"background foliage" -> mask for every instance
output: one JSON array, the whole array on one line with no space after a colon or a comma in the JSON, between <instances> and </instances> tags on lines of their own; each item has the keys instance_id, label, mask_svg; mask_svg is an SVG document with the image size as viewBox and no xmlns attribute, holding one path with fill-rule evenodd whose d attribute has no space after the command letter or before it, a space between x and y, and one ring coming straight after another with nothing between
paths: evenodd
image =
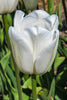
<instances>
[{"instance_id":1,"label":"background foliage","mask_svg":"<svg viewBox=\"0 0 67 100\"><path fill-rule=\"evenodd\" d=\"M42 75L37 75L37 94L39 99L40 97L40 100L67 100L67 34L66 36L63 32L63 35L60 35L59 43L57 52L55 60L52 66L48 72L46 74ZM14 12L10 14L5 15L1 15L0 16L0 100L18 100L18 96L17 87L16 79L14 66L11 55L11 51L8 49L9 47L7 39L6 34L8 31L8 27L12 25L13 25L13 20L14 14L16 12ZM59 1L56 5L54 4L56 0L40 0L43 4L43 9L47 11L51 14L56 13L58 15L59 19L59 29L61 32L66 30L67 24L65 18L65 24L63 24L62 19L62 11L64 10L64 14L67 14L67 11L65 12L66 9L64 9L66 7L62 1L63 0L59 0ZM24 74L19 71L20 78L21 82L22 92L23 100L32 100L32 88L31 79L30 75L28 75ZM29 12L26 10L22 0L19 0L19 2L17 8L18 9L20 9L27 13ZM40 9L39 2L38 5L37 9ZM62 6L63 4L63 8L62 10ZM5 19L7 20L5 23ZM6 26L6 30L5 28Z\"/></svg>"}]
</instances>

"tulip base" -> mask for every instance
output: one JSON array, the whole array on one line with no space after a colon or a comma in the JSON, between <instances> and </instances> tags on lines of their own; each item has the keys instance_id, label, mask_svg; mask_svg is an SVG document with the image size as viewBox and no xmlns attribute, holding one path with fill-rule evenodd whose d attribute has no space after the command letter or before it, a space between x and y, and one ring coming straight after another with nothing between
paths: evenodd
<instances>
[{"instance_id":1,"label":"tulip base","mask_svg":"<svg viewBox=\"0 0 67 100\"><path fill-rule=\"evenodd\" d=\"M31 76L32 80L32 94L33 100L37 100L37 96L36 89L36 75L33 75Z\"/></svg>"}]
</instances>

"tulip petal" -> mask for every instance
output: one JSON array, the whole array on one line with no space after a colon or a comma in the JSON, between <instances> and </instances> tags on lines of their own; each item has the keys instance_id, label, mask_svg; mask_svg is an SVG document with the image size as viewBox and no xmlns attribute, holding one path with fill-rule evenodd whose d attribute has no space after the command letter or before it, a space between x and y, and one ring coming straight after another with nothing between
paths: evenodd
<instances>
[{"instance_id":1,"label":"tulip petal","mask_svg":"<svg viewBox=\"0 0 67 100\"><path fill-rule=\"evenodd\" d=\"M44 20L45 20L45 18L47 18L50 15L46 12L41 10L37 10L32 12L33 12L24 17L23 17L24 16L24 13L22 11L18 10L15 15L15 18L14 18L14 25L17 30L21 31L22 30L26 29L26 28L29 28L34 26L44 27L45 28L46 25L45 25L45 21ZM17 29L19 27L19 29ZM20 27L19 26L20 26Z\"/></svg>"},{"instance_id":2,"label":"tulip petal","mask_svg":"<svg viewBox=\"0 0 67 100\"><path fill-rule=\"evenodd\" d=\"M30 48L32 52L33 56L33 61L35 61L35 60L40 52L41 52L41 49L42 51L44 47L48 45L50 45L48 44L52 41L53 37L53 32L49 32L49 31L43 28L35 26L36 27L27 28L29 29L24 30L24 34L22 35L23 39L27 41L26 44L27 42L27 46L28 44ZM32 47L30 47L30 46L31 46Z\"/></svg>"},{"instance_id":3,"label":"tulip petal","mask_svg":"<svg viewBox=\"0 0 67 100\"><path fill-rule=\"evenodd\" d=\"M56 29L58 29L58 23L59 25L58 16L54 14L55 15L48 16L45 21L47 22L45 22L46 24L46 28L51 31L51 30Z\"/></svg>"},{"instance_id":4,"label":"tulip petal","mask_svg":"<svg viewBox=\"0 0 67 100\"><path fill-rule=\"evenodd\" d=\"M53 62L55 57L58 44L59 36L59 32L57 30L56 36L52 42L41 51L37 58L35 62L35 69L36 73L34 74L41 74L46 73L49 68L52 64L52 62Z\"/></svg>"},{"instance_id":5,"label":"tulip petal","mask_svg":"<svg viewBox=\"0 0 67 100\"><path fill-rule=\"evenodd\" d=\"M5 0L0 0L0 14L2 14L6 12L7 10L8 12L8 7L7 9L8 5L7 7L8 2L6 0L4 1Z\"/></svg>"},{"instance_id":6,"label":"tulip petal","mask_svg":"<svg viewBox=\"0 0 67 100\"><path fill-rule=\"evenodd\" d=\"M58 29L59 21L58 20L58 16L54 14L55 15L51 15L50 17L52 29Z\"/></svg>"},{"instance_id":7,"label":"tulip petal","mask_svg":"<svg viewBox=\"0 0 67 100\"><path fill-rule=\"evenodd\" d=\"M41 51L41 50L43 50L43 48L45 48L46 46L49 45L50 42L52 42L52 39L53 39L53 34L47 30L43 28L40 27L36 27L36 30L37 30L37 35L34 34L34 37L32 38L32 41L33 41L33 51L34 51L33 55L34 55L34 61L37 57ZM34 28L33 31L34 31ZM30 30L31 30L32 28ZM35 54L35 55L34 54Z\"/></svg>"},{"instance_id":8,"label":"tulip petal","mask_svg":"<svg viewBox=\"0 0 67 100\"><path fill-rule=\"evenodd\" d=\"M32 53L29 47L25 41L24 42L23 38L21 34L20 35L15 33L17 32L14 31L14 28L10 27L9 30L9 34L12 48L12 52L16 63L18 67L19 67L22 72L27 73L28 73L32 74L33 72L33 58Z\"/></svg>"},{"instance_id":9,"label":"tulip petal","mask_svg":"<svg viewBox=\"0 0 67 100\"><path fill-rule=\"evenodd\" d=\"M45 28L45 18L46 18L50 15L46 12L41 10L38 10L34 11L25 17L24 16L23 25L23 29L29 28L35 26L36 26L40 27Z\"/></svg>"},{"instance_id":10,"label":"tulip petal","mask_svg":"<svg viewBox=\"0 0 67 100\"><path fill-rule=\"evenodd\" d=\"M40 10L36 10L32 12L27 15L26 17L31 17L36 18L37 17L41 19L46 18L49 16L50 16L46 11Z\"/></svg>"},{"instance_id":11,"label":"tulip petal","mask_svg":"<svg viewBox=\"0 0 67 100\"><path fill-rule=\"evenodd\" d=\"M17 3L18 5L18 0L8 0L8 5L10 13L11 12L15 9L16 9Z\"/></svg>"},{"instance_id":12,"label":"tulip petal","mask_svg":"<svg viewBox=\"0 0 67 100\"><path fill-rule=\"evenodd\" d=\"M18 0L0 0L0 14L7 13L14 11L18 3Z\"/></svg>"},{"instance_id":13,"label":"tulip petal","mask_svg":"<svg viewBox=\"0 0 67 100\"><path fill-rule=\"evenodd\" d=\"M14 21L14 26L15 30L19 32L21 29L22 31L22 26L23 18L25 14L23 11L19 10L17 10L15 14Z\"/></svg>"},{"instance_id":14,"label":"tulip petal","mask_svg":"<svg viewBox=\"0 0 67 100\"><path fill-rule=\"evenodd\" d=\"M23 50L23 48L25 48L23 45L24 45L25 42L25 46L27 46L26 50L27 50L27 48L29 49L28 52L30 52L31 54L28 53L28 54L25 55L25 56L23 56L23 60L22 63L20 62L21 66L23 65L23 62L27 58L26 55L28 55L29 56L29 55L32 55L30 56L31 59L34 59L32 61L34 63L39 53L41 52L41 50L43 50L44 47L46 46L49 45L50 42L52 41L52 38L53 38L53 34L50 33L49 31L40 27L37 27L35 26L35 27L29 28L21 32L20 34L19 32L13 31L15 29L11 28L9 29L10 31L9 31L10 38L13 39L13 40L10 41L12 42L12 46L13 46L13 48L16 48L14 49L15 51L13 55L15 55L14 59L15 58L16 62L18 63L17 65L19 66L19 61L17 61L19 58L22 58L22 57L20 57L16 60L17 57L16 56L17 56L17 54L18 54L18 57L19 55L23 55L25 51L25 50ZM28 73L36 73L34 71L35 71L34 68L31 69L31 72ZM21 47L22 48L22 51L18 50L17 48L20 48ZM21 54L17 53L18 52L20 51ZM26 61L28 61L28 63L30 63L27 59ZM26 65L26 67L23 67L26 68L28 66ZM19 42L21 42L21 45L20 44ZM15 45L13 46L14 43ZM29 65L30 68L31 66ZM10 34L12 34L11 36ZM14 41L13 43L12 41ZM21 45L23 46L21 47ZM24 62L25 64L27 64ZM16 47L16 46L18 46ZM27 53L27 51L26 52ZM31 61L31 60L29 59ZM12 31L12 32L11 31ZM16 33L15 32L16 32ZM13 38L14 38L14 39ZM17 41L17 42L16 42ZM15 42L16 42L16 43ZM16 50L15 49L16 49ZM16 53L16 54L15 53ZM29 54L29 55L28 55ZM21 67L20 67L21 68ZM23 71L24 72L24 71ZM26 73L27 73L27 72Z\"/></svg>"}]
</instances>

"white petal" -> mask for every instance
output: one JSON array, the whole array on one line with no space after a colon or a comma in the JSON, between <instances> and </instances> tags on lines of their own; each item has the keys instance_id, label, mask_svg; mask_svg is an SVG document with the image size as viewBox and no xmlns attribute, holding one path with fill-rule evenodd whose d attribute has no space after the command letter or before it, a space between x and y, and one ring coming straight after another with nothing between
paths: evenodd
<instances>
[{"instance_id":1,"label":"white petal","mask_svg":"<svg viewBox=\"0 0 67 100\"><path fill-rule=\"evenodd\" d=\"M48 45L50 45L48 44L52 41L53 37L53 34L49 32L49 31L45 29L40 27L36 27L37 29L37 35L32 39L33 41L33 49L34 53L32 53L36 55L34 55L34 59L35 61L37 57L42 50Z\"/></svg>"},{"instance_id":2,"label":"white petal","mask_svg":"<svg viewBox=\"0 0 67 100\"><path fill-rule=\"evenodd\" d=\"M9 30L9 34L12 48L13 55L16 63L18 67L19 67L22 72L27 73L28 73L32 74L33 72L33 58L32 53L27 43L26 42L25 40L24 42L22 35L20 34L21 35L17 34L16 33L12 27L10 27Z\"/></svg>"},{"instance_id":3,"label":"white petal","mask_svg":"<svg viewBox=\"0 0 67 100\"><path fill-rule=\"evenodd\" d=\"M33 27L32 27L25 30L24 29L24 33L23 36L24 40L28 41L26 43L28 44L31 50L33 55L33 61L35 61L37 57L41 51L41 49L42 51L44 47L48 45L50 45L48 44L52 41L53 37L53 33L52 33L45 29L40 27L35 27L37 26ZM26 35L26 33L27 33L27 34ZM29 38L28 39L28 37L29 37ZM32 47L30 47L30 46L31 46Z\"/></svg>"},{"instance_id":4,"label":"white petal","mask_svg":"<svg viewBox=\"0 0 67 100\"><path fill-rule=\"evenodd\" d=\"M55 15L51 15L50 17L51 25L52 29L58 29L59 21L58 20L58 16L54 14Z\"/></svg>"},{"instance_id":5,"label":"white petal","mask_svg":"<svg viewBox=\"0 0 67 100\"><path fill-rule=\"evenodd\" d=\"M38 10L34 11L25 17L24 18L22 26L23 29L29 28L35 26L36 26L40 27L45 28L46 24L45 26L45 18L49 16L50 15L46 12L42 10Z\"/></svg>"},{"instance_id":6,"label":"white petal","mask_svg":"<svg viewBox=\"0 0 67 100\"><path fill-rule=\"evenodd\" d=\"M58 29L58 23L59 25L58 16L54 14L55 15L48 16L46 19L46 23L45 21L46 25L46 28L51 31L51 30L56 29Z\"/></svg>"},{"instance_id":7,"label":"white petal","mask_svg":"<svg viewBox=\"0 0 67 100\"><path fill-rule=\"evenodd\" d=\"M19 32L21 30L22 30L23 16L24 18L25 13L20 10L17 10L15 14L14 21L14 26L15 30Z\"/></svg>"},{"instance_id":8,"label":"white petal","mask_svg":"<svg viewBox=\"0 0 67 100\"><path fill-rule=\"evenodd\" d=\"M8 8L6 7L8 6L4 4L6 4L6 0L4 1L5 0L0 0L0 14L4 12L4 9Z\"/></svg>"},{"instance_id":9,"label":"white petal","mask_svg":"<svg viewBox=\"0 0 67 100\"><path fill-rule=\"evenodd\" d=\"M42 10L38 10L34 11L26 16L24 17L23 18L24 14L24 13L20 11L16 12L15 17L15 19L13 19L17 21L14 21L14 23L15 28L20 31L25 29L28 28L35 26L44 27L44 29L46 25L45 24L45 18L49 16L50 15L46 12ZM20 27L19 28L19 29L16 28Z\"/></svg>"},{"instance_id":10,"label":"white petal","mask_svg":"<svg viewBox=\"0 0 67 100\"><path fill-rule=\"evenodd\" d=\"M46 70L47 71L48 71L52 64L54 60L57 50L59 38L59 31L57 29L56 33L57 31L57 39L56 37L57 40L56 45L54 50L53 55L49 64Z\"/></svg>"},{"instance_id":11,"label":"white petal","mask_svg":"<svg viewBox=\"0 0 67 100\"><path fill-rule=\"evenodd\" d=\"M49 16L50 16L46 11L42 10L36 10L32 12L27 15L28 18L28 16L31 17L36 18L37 17L41 19L46 18Z\"/></svg>"},{"instance_id":12,"label":"white petal","mask_svg":"<svg viewBox=\"0 0 67 100\"><path fill-rule=\"evenodd\" d=\"M14 11L18 3L18 0L0 0L0 14L6 13L10 13L10 12Z\"/></svg>"},{"instance_id":13,"label":"white petal","mask_svg":"<svg viewBox=\"0 0 67 100\"><path fill-rule=\"evenodd\" d=\"M27 43L24 45L28 46L28 50L29 48L32 56L31 60L32 58L33 60L32 59L33 65L35 61L40 52L45 48L45 46L49 45L53 38L53 33L51 33L47 30L39 27L33 27L28 29L27 29L21 32L22 33L14 31L13 30L15 29L10 28L10 32L9 32L10 34L11 30L13 35L12 36L9 34L11 39L11 36L13 40L11 40L11 42L14 41L15 41L15 42L13 42L12 47L14 43L14 45L15 45L13 48L18 48L16 46L17 44L19 49L21 47L22 49L22 51L19 50L17 49L16 50L14 53L19 52L17 51L20 51L21 55L20 53L21 56L23 51L23 53L23 55L25 51L23 50L24 46L23 48L24 43ZM34 66L32 69L32 72L29 73L35 73ZM16 61L18 63L19 63L19 61L17 61L19 58L23 58L20 56ZM28 57L23 56L23 57L24 61L25 59L26 58ZM18 58L16 56L17 54L20 55L18 53L16 54L15 54L15 58ZM27 55L29 56L31 54L28 53ZM16 43L17 40L19 43L18 45L17 41ZM21 67L23 64L24 63L22 63ZM23 62L22 60L20 63L22 62ZM29 67L31 67L30 64ZM29 60L28 62L30 63ZM17 64L18 65L19 67L19 64ZM21 45L20 44L21 41ZM13 39L14 38L16 39ZM22 48L21 46L22 45ZM29 50L28 51L29 53Z\"/></svg>"},{"instance_id":14,"label":"white petal","mask_svg":"<svg viewBox=\"0 0 67 100\"><path fill-rule=\"evenodd\" d=\"M11 12L15 10L18 3L18 0L8 0L9 11Z\"/></svg>"},{"instance_id":15,"label":"white petal","mask_svg":"<svg viewBox=\"0 0 67 100\"><path fill-rule=\"evenodd\" d=\"M55 57L58 44L59 36L59 35L58 31L57 31L55 39L46 47L44 48L38 56L35 62L35 67L36 73L34 74L41 74L46 73L49 68L53 62Z\"/></svg>"}]
</instances>

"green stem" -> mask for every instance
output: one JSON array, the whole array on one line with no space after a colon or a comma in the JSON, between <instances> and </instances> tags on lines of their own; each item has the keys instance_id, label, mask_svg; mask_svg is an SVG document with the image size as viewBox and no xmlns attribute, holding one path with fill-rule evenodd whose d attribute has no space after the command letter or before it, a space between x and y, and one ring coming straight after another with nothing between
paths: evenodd
<instances>
[{"instance_id":1,"label":"green stem","mask_svg":"<svg viewBox=\"0 0 67 100\"><path fill-rule=\"evenodd\" d=\"M4 27L5 32L7 41L8 48L11 49L10 39L8 33L9 26L8 23L7 15L3 15Z\"/></svg>"},{"instance_id":2,"label":"green stem","mask_svg":"<svg viewBox=\"0 0 67 100\"><path fill-rule=\"evenodd\" d=\"M14 62L13 57L11 57L12 60L14 64L16 77L17 82L17 86L18 90L19 100L22 100L22 92L20 82L19 72L18 68ZM3 15L4 27L5 32L7 41L8 48L11 50L10 37L9 39L8 31L9 27L8 22L7 15Z\"/></svg>"},{"instance_id":3,"label":"green stem","mask_svg":"<svg viewBox=\"0 0 67 100\"><path fill-rule=\"evenodd\" d=\"M51 2L52 1L48 0L48 13L51 14Z\"/></svg>"},{"instance_id":4,"label":"green stem","mask_svg":"<svg viewBox=\"0 0 67 100\"><path fill-rule=\"evenodd\" d=\"M14 62L15 72L16 76L17 86L18 90L19 100L22 100L22 91L20 83L19 72L18 68Z\"/></svg>"},{"instance_id":5,"label":"green stem","mask_svg":"<svg viewBox=\"0 0 67 100\"><path fill-rule=\"evenodd\" d=\"M48 13L51 14L53 13L54 7L54 0L48 0Z\"/></svg>"},{"instance_id":6,"label":"green stem","mask_svg":"<svg viewBox=\"0 0 67 100\"><path fill-rule=\"evenodd\" d=\"M62 16L62 0L61 0L58 7L59 9L59 25L63 26L62 25L62 18L61 20Z\"/></svg>"},{"instance_id":7,"label":"green stem","mask_svg":"<svg viewBox=\"0 0 67 100\"><path fill-rule=\"evenodd\" d=\"M36 75L32 75L31 78L32 76L32 88L33 100L37 100L37 96L36 89Z\"/></svg>"},{"instance_id":8,"label":"green stem","mask_svg":"<svg viewBox=\"0 0 67 100\"><path fill-rule=\"evenodd\" d=\"M43 5L45 11L45 1L43 0Z\"/></svg>"},{"instance_id":9,"label":"green stem","mask_svg":"<svg viewBox=\"0 0 67 100\"><path fill-rule=\"evenodd\" d=\"M66 22L66 27L67 25L67 13L65 4L65 0L62 0L62 2L64 10Z\"/></svg>"}]
</instances>

